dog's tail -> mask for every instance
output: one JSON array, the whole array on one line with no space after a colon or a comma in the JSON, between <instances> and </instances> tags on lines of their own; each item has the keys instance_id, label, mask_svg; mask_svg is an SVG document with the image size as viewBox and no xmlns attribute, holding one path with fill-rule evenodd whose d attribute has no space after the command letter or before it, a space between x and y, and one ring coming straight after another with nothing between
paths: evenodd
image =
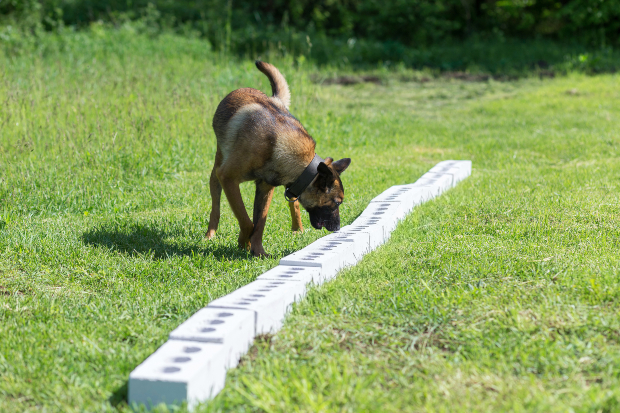
<instances>
[{"instance_id":1,"label":"dog's tail","mask_svg":"<svg viewBox=\"0 0 620 413\"><path fill-rule=\"evenodd\" d=\"M268 77L271 85L273 96L277 98L284 104L287 109L289 108L291 98L289 88L287 83L284 77L276 67L268 63L263 62L257 60L255 63L257 68Z\"/></svg>"}]
</instances>

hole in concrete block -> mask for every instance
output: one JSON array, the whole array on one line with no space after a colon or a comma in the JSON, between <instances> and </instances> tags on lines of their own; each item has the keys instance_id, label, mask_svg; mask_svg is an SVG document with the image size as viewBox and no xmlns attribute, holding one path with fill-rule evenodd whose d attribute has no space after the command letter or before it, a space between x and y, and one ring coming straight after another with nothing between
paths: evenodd
<instances>
[{"instance_id":1,"label":"hole in concrete block","mask_svg":"<svg viewBox=\"0 0 620 413\"><path fill-rule=\"evenodd\" d=\"M207 333L212 332L216 330L217 329L209 327L205 327L198 330L202 333Z\"/></svg>"},{"instance_id":2,"label":"hole in concrete block","mask_svg":"<svg viewBox=\"0 0 620 413\"><path fill-rule=\"evenodd\" d=\"M198 347L185 347L183 351L186 353L194 353L199 352L202 350Z\"/></svg>"},{"instance_id":3,"label":"hole in concrete block","mask_svg":"<svg viewBox=\"0 0 620 413\"><path fill-rule=\"evenodd\" d=\"M300 271L305 269L306 268L300 267L293 267L292 270Z\"/></svg>"},{"instance_id":4,"label":"hole in concrete block","mask_svg":"<svg viewBox=\"0 0 620 413\"><path fill-rule=\"evenodd\" d=\"M181 370L179 367L175 367L169 366L171 367L166 367L161 370L165 373L173 373L177 372Z\"/></svg>"},{"instance_id":5,"label":"hole in concrete block","mask_svg":"<svg viewBox=\"0 0 620 413\"><path fill-rule=\"evenodd\" d=\"M217 325L222 324L226 321L222 320L221 320L215 319L217 320L213 320L208 323L212 325Z\"/></svg>"},{"instance_id":6,"label":"hole in concrete block","mask_svg":"<svg viewBox=\"0 0 620 413\"><path fill-rule=\"evenodd\" d=\"M236 303L238 304L236 305L247 305L251 304L250 302L246 301L241 301Z\"/></svg>"},{"instance_id":7,"label":"hole in concrete block","mask_svg":"<svg viewBox=\"0 0 620 413\"><path fill-rule=\"evenodd\" d=\"M225 312L221 312L223 313L218 313L217 316L222 318L227 317L233 316L233 313Z\"/></svg>"},{"instance_id":8,"label":"hole in concrete block","mask_svg":"<svg viewBox=\"0 0 620 413\"><path fill-rule=\"evenodd\" d=\"M264 295L258 294L252 294L251 297L265 297Z\"/></svg>"},{"instance_id":9,"label":"hole in concrete block","mask_svg":"<svg viewBox=\"0 0 620 413\"><path fill-rule=\"evenodd\" d=\"M189 357L175 357L173 360L173 362L178 363L184 363L189 361L192 359Z\"/></svg>"}]
</instances>

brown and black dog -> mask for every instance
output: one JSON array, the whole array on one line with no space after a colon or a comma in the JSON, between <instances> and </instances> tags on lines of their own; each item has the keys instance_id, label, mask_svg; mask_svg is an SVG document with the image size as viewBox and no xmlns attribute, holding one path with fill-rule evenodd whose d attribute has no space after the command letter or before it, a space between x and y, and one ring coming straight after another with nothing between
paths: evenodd
<instances>
[{"instance_id":1,"label":"brown and black dog","mask_svg":"<svg viewBox=\"0 0 620 413\"><path fill-rule=\"evenodd\" d=\"M214 237L219 223L221 193L223 189L240 226L239 247L249 249L253 255L263 257L267 255L262 245L262 238L268 211L275 187L283 185L287 188L298 181L302 173L307 177L307 170L315 160L315 142L302 125L289 111L290 93L286 80L275 66L256 60L256 67L269 78L273 94L270 98L260 91L252 88L237 89L224 98L217 108L213 121L213 126L217 140L217 148L214 165L210 179L210 189L212 200L212 207L207 235L208 240ZM348 158L334 162L332 158L327 158L316 165L316 176L294 202L289 200L293 231L303 230L300 213L299 202L308 211L312 226L317 229L324 228L333 231L340 229L339 206L344 200L344 189L340 176L352 161ZM249 218L241 196L239 184L246 181L255 181L256 189L252 222Z\"/></svg>"}]
</instances>

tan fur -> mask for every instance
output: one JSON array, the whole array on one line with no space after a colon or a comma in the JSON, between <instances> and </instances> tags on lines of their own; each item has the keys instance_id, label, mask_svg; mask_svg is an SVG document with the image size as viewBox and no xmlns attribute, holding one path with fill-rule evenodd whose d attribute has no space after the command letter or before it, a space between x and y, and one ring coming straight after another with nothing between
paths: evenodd
<instances>
[{"instance_id":1,"label":"tan fur","mask_svg":"<svg viewBox=\"0 0 620 413\"><path fill-rule=\"evenodd\" d=\"M289 88L287 83L285 79L276 67L268 63L262 62L257 62L256 64L258 69L268 77L270 81L273 93L273 96L280 100L284 105L288 109L290 105L290 101L291 97Z\"/></svg>"},{"instance_id":2,"label":"tan fur","mask_svg":"<svg viewBox=\"0 0 620 413\"><path fill-rule=\"evenodd\" d=\"M219 104L213 119L213 126L217 140L217 151L210 182L213 207L211 213L207 238L214 237L219 223L221 191L223 190L240 225L239 246L248 249L255 255L266 256L262 243L262 236L269 207L275 186L292 184L312 160L315 153L315 142L297 119L287 110L290 103L290 91L282 74L273 66L263 62L256 62L257 68L269 77L274 97L268 97L260 91L250 88L238 89L232 92ZM306 209L313 206L337 208L334 199L341 201L344 195L338 174L331 165L332 159L325 160L325 176L318 176L299 200ZM246 181L256 181L256 194L254 203L253 220L249 218L240 193L239 184ZM291 203L292 230L302 230L299 202ZM328 183L330 188L317 188Z\"/></svg>"}]
</instances>

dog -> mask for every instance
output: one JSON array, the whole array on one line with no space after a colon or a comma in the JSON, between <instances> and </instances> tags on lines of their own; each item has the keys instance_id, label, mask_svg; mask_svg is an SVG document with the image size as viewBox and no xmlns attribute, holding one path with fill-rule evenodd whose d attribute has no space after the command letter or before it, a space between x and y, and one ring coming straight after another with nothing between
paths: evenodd
<instances>
[{"instance_id":1,"label":"dog","mask_svg":"<svg viewBox=\"0 0 620 413\"><path fill-rule=\"evenodd\" d=\"M215 235L219 224L221 193L223 189L240 227L238 241L239 247L250 251L254 256L263 257L268 256L263 247L262 240L268 212L275 186L285 186L285 197L289 202L293 231L303 231L299 203L309 214L311 225L317 229L325 228L331 232L340 229L339 207L344 199L344 189L340 176L351 163L351 158L346 158L335 161L329 157L322 159L315 152L316 143L299 121L288 110L291 97L288 85L284 77L275 66L261 61L255 61L256 66L270 81L273 96L269 97L260 91L252 88L243 88L233 91L220 102L215 113L212 124L217 140L217 147L213 169L210 178L210 191L212 199L212 206L206 238L211 240ZM256 188L252 221L248 216L238 185L247 181L255 181Z\"/></svg>"}]
</instances>

